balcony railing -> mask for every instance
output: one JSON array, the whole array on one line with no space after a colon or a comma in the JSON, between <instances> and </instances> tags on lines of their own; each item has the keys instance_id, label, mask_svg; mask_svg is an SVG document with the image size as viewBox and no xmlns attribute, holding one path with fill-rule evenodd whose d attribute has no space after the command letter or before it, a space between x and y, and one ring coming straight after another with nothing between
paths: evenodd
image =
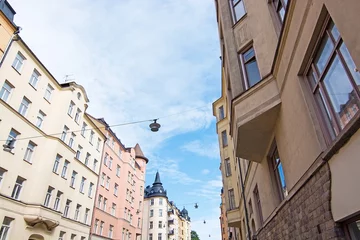
<instances>
[{"instance_id":1,"label":"balcony railing","mask_svg":"<svg viewBox=\"0 0 360 240\"><path fill-rule=\"evenodd\" d=\"M173 235L174 234L174 230L170 230L168 233L168 235Z\"/></svg>"},{"instance_id":2,"label":"balcony railing","mask_svg":"<svg viewBox=\"0 0 360 240\"><path fill-rule=\"evenodd\" d=\"M174 224L174 220L172 219L170 220L168 220L168 224L170 225Z\"/></svg>"}]
</instances>

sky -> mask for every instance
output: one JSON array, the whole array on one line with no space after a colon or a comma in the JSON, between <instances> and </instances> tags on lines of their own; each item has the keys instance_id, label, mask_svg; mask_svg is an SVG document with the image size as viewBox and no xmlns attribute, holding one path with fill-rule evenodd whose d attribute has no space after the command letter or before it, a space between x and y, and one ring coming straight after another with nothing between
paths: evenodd
<instances>
[{"instance_id":1,"label":"sky","mask_svg":"<svg viewBox=\"0 0 360 240\"><path fill-rule=\"evenodd\" d=\"M221 239L219 219L220 190L222 185L219 167L219 157L218 144L211 104L220 96L220 55L214 2L207 0L68 0L60 1L38 0L8 0L16 11L15 23L22 27L21 35L24 40L61 84L67 79L75 81L84 86L90 100L88 113L96 117L104 117L110 125L135 121L159 118L160 130L156 133L149 131L148 122L112 128L127 147L139 143L144 153L149 159L146 178L147 186L153 183L156 171L160 171L161 179L170 199L174 201L181 210L184 205L188 210L192 221L192 229L197 231L201 239ZM192 206L196 203L200 206L197 210Z\"/></svg>"}]
</instances>

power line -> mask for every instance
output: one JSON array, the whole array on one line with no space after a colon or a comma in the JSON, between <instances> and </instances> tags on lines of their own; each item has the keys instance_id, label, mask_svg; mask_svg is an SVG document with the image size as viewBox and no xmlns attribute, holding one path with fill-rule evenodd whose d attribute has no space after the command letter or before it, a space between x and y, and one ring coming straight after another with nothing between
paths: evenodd
<instances>
[{"instance_id":1,"label":"power line","mask_svg":"<svg viewBox=\"0 0 360 240\"><path fill-rule=\"evenodd\" d=\"M85 131L104 128L109 127L116 127L120 126L131 125L146 122L151 122L155 120L166 118L182 114L184 113L193 111L207 107L209 105L204 105L204 106L191 109L176 113L163 116L158 118L145 120L136 121L123 123L115 124L107 126L94 128L88 128L84 130ZM14 139L17 141L20 140L26 140L40 138L50 136L57 136L62 134L63 132L59 133L56 133L41 135L26 137ZM68 131L64 132L67 133L74 133L81 132L83 131L81 128L80 130ZM0 142L5 142L9 140L7 139L5 140L0 140Z\"/></svg>"}]
</instances>

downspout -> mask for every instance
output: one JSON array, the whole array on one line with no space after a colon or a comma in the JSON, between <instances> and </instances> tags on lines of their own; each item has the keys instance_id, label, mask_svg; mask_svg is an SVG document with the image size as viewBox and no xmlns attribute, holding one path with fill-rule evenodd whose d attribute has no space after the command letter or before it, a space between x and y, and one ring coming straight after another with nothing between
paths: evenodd
<instances>
[{"instance_id":1,"label":"downspout","mask_svg":"<svg viewBox=\"0 0 360 240\"><path fill-rule=\"evenodd\" d=\"M21 27L17 27L16 31L12 34L11 38L6 47L4 53L1 57L0 62L0 69L4 61L6 56L8 53L11 46L13 42L14 41L18 41L19 39L18 37L17 39L19 32L20 34Z\"/></svg>"},{"instance_id":2,"label":"downspout","mask_svg":"<svg viewBox=\"0 0 360 240\"><path fill-rule=\"evenodd\" d=\"M251 240L251 233L250 229L248 213L246 201L245 194L245 189L243 181L242 171L240 162L240 158L237 158L238 162L238 164L240 175L241 188L242 194L244 205L245 215L247 227L248 236L248 240Z\"/></svg>"}]
</instances>

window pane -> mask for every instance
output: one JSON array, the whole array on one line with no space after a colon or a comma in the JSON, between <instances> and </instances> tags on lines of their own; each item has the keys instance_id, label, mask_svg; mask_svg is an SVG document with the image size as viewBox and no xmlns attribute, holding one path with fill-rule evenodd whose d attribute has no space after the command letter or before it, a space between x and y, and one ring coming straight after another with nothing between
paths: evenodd
<instances>
[{"instance_id":1,"label":"window pane","mask_svg":"<svg viewBox=\"0 0 360 240\"><path fill-rule=\"evenodd\" d=\"M249 62L245 65L247 76L249 84L249 87L251 87L260 81L260 75L258 67L255 59Z\"/></svg>"},{"instance_id":2,"label":"window pane","mask_svg":"<svg viewBox=\"0 0 360 240\"><path fill-rule=\"evenodd\" d=\"M320 48L314 62L320 74L322 73L331 54L332 49L333 51L334 46L330 38L326 35L323 40L321 44Z\"/></svg>"},{"instance_id":3,"label":"window pane","mask_svg":"<svg viewBox=\"0 0 360 240\"><path fill-rule=\"evenodd\" d=\"M281 19L281 21L283 21L285 16L285 11L284 7L281 6L278 12Z\"/></svg>"},{"instance_id":4,"label":"window pane","mask_svg":"<svg viewBox=\"0 0 360 240\"><path fill-rule=\"evenodd\" d=\"M356 67L352 58L345 44L343 43L342 42L340 49L341 52L351 73L359 88L360 88L360 74L359 70L358 72L355 71Z\"/></svg>"},{"instance_id":5,"label":"window pane","mask_svg":"<svg viewBox=\"0 0 360 240\"><path fill-rule=\"evenodd\" d=\"M251 58L255 56L254 51L254 50L255 49L251 48L243 54L244 61L245 63L251 59Z\"/></svg>"},{"instance_id":6,"label":"window pane","mask_svg":"<svg viewBox=\"0 0 360 240\"><path fill-rule=\"evenodd\" d=\"M237 21L242 17L245 15L245 11L243 3L243 1L234 1L234 8L235 20ZM235 6L235 2L239 2L236 4Z\"/></svg>"},{"instance_id":7,"label":"window pane","mask_svg":"<svg viewBox=\"0 0 360 240\"><path fill-rule=\"evenodd\" d=\"M324 96L321 90L317 90L315 93L315 98L317 102L321 112L325 119L325 124L329 131L332 139L335 139L335 135L336 131L332 125L331 126L331 122L333 122L333 120L331 117L329 110L325 104Z\"/></svg>"},{"instance_id":8,"label":"window pane","mask_svg":"<svg viewBox=\"0 0 360 240\"><path fill-rule=\"evenodd\" d=\"M350 223L348 226L350 234L352 240L356 240L360 239L360 220L357 220L357 221Z\"/></svg>"},{"instance_id":9,"label":"window pane","mask_svg":"<svg viewBox=\"0 0 360 240\"><path fill-rule=\"evenodd\" d=\"M336 42L339 38L340 36L340 34L336 26L335 26L333 22L331 22L329 26L329 30L330 30L331 34L334 38Z\"/></svg>"},{"instance_id":10,"label":"window pane","mask_svg":"<svg viewBox=\"0 0 360 240\"><path fill-rule=\"evenodd\" d=\"M340 57L336 56L330 67L330 68L324 79L325 86L338 119L340 122L341 128L344 128L348 121L344 115L345 115L349 108L358 103L354 90L351 84L343 66L340 62L339 58Z\"/></svg>"},{"instance_id":11,"label":"window pane","mask_svg":"<svg viewBox=\"0 0 360 240\"><path fill-rule=\"evenodd\" d=\"M309 75L308 73L308 78L310 81L309 80L310 84L310 85L312 89L310 90L313 90L317 82L315 72L314 74L313 70L310 70Z\"/></svg>"}]
</instances>

